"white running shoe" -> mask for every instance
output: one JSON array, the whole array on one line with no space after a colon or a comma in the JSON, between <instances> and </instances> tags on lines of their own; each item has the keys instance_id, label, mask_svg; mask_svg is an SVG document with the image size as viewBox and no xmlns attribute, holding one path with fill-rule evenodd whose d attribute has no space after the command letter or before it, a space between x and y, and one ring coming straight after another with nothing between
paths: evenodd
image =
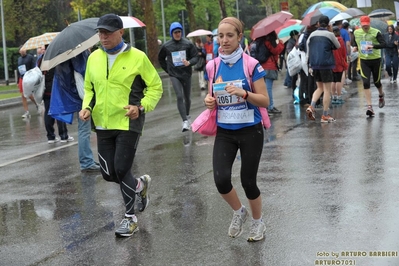
<instances>
[{"instance_id":1,"label":"white running shoe","mask_svg":"<svg viewBox=\"0 0 399 266\"><path fill-rule=\"evenodd\" d=\"M59 142L63 143L70 142L74 141L74 138L70 136L66 139L63 139Z\"/></svg>"},{"instance_id":2,"label":"white running shoe","mask_svg":"<svg viewBox=\"0 0 399 266\"><path fill-rule=\"evenodd\" d=\"M53 140L48 140L48 144L52 144L60 141L60 138L57 137Z\"/></svg>"},{"instance_id":3,"label":"white running shoe","mask_svg":"<svg viewBox=\"0 0 399 266\"><path fill-rule=\"evenodd\" d=\"M266 231L266 227L264 223L262 222L258 222L252 221L251 227L250 229L250 233L248 238L248 242L255 242L263 239L264 238L264 234Z\"/></svg>"},{"instance_id":4,"label":"white running shoe","mask_svg":"<svg viewBox=\"0 0 399 266\"><path fill-rule=\"evenodd\" d=\"M182 122L182 132L188 131L192 129L191 128L190 124L188 120L186 120Z\"/></svg>"},{"instance_id":5,"label":"white running shoe","mask_svg":"<svg viewBox=\"0 0 399 266\"><path fill-rule=\"evenodd\" d=\"M20 117L25 118L29 118L30 116L30 115L29 111L27 111Z\"/></svg>"},{"instance_id":6,"label":"white running shoe","mask_svg":"<svg viewBox=\"0 0 399 266\"><path fill-rule=\"evenodd\" d=\"M228 232L228 235L233 238L235 238L241 235L243 226L248 216L248 212L244 206L242 214L238 214L234 212L231 224L230 225Z\"/></svg>"}]
</instances>

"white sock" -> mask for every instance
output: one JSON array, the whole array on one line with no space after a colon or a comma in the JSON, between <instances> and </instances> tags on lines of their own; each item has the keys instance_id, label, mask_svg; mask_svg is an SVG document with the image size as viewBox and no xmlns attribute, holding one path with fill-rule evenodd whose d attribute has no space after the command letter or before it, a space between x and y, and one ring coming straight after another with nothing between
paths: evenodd
<instances>
[{"instance_id":1,"label":"white sock","mask_svg":"<svg viewBox=\"0 0 399 266\"><path fill-rule=\"evenodd\" d=\"M238 214L242 215L244 212L245 206L241 205L241 207L237 210L233 211L237 214Z\"/></svg>"},{"instance_id":2,"label":"white sock","mask_svg":"<svg viewBox=\"0 0 399 266\"><path fill-rule=\"evenodd\" d=\"M125 218L130 218L135 222L137 222L137 218L135 214L125 214Z\"/></svg>"},{"instance_id":3,"label":"white sock","mask_svg":"<svg viewBox=\"0 0 399 266\"><path fill-rule=\"evenodd\" d=\"M256 219L252 218L252 221L258 223L262 223L263 221L262 217L258 218L260 219Z\"/></svg>"}]
</instances>

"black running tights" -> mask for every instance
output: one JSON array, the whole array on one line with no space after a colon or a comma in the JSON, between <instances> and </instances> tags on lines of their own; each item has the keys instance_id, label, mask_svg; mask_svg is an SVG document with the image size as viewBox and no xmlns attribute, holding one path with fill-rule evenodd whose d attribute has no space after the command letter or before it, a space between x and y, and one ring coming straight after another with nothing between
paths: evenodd
<instances>
[{"instance_id":1,"label":"black running tights","mask_svg":"<svg viewBox=\"0 0 399 266\"><path fill-rule=\"evenodd\" d=\"M247 198L253 200L259 197L260 191L257 185L256 181L259 164L263 148L264 134L262 125L260 123L251 127L247 127L237 130L228 130L218 127L213 150L213 162L214 180L219 193L222 194L228 194L232 189L232 167L237 155L237 151L240 150L241 162L241 169L240 173L241 179L241 183L244 189Z\"/></svg>"},{"instance_id":2,"label":"black running tights","mask_svg":"<svg viewBox=\"0 0 399 266\"><path fill-rule=\"evenodd\" d=\"M118 130L97 130L97 140L99 161L101 166L101 171L103 178L107 181L119 183L126 208L126 214L134 214L134 208L135 192L137 181L133 176L131 170L137 147L139 140L139 134L134 132Z\"/></svg>"}]
</instances>

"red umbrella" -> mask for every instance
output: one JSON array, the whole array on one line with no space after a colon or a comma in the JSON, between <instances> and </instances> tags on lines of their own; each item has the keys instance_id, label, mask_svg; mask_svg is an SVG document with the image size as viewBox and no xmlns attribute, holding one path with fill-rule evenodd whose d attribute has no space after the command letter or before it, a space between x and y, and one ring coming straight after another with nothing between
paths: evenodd
<instances>
[{"instance_id":1,"label":"red umbrella","mask_svg":"<svg viewBox=\"0 0 399 266\"><path fill-rule=\"evenodd\" d=\"M294 16L290 13L285 11L281 11L279 12L271 15L261 20L252 27L250 36L252 40L260 37L265 36L274 31L279 27L283 25L286 21L293 17Z\"/></svg>"}]
</instances>

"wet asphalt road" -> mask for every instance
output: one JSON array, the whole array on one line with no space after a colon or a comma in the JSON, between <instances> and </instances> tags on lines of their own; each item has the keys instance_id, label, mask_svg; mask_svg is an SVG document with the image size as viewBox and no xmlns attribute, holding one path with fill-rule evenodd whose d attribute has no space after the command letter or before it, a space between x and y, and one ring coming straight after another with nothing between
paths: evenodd
<instances>
[{"instance_id":1,"label":"wet asphalt road","mask_svg":"<svg viewBox=\"0 0 399 266\"><path fill-rule=\"evenodd\" d=\"M304 108L292 104L291 92L282 86L281 76L274 89L276 107L282 110L282 115L272 115L272 128L266 131L264 149L258 176L258 181L262 194L264 219L267 226L266 240L256 243L247 243L246 238L249 231L249 221L245 225L244 233L238 239L230 239L226 234L233 213L217 192L213 182L211 159L213 138L190 133L182 133L173 90L168 79L164 79L165 93L156 111L147 115L144 135L140 141L133 171L136 175L146 173L152 176L151 203L144 213L138 213L140 231L130 238L122 239L115 238L114 231L122 218L124 209L118 186L106 182L97 173L84 174L79 171L77 142L47 144L42 116L36 114L31 104L30 109L33 114L30 120L21 120L22 109L20 105L0 110L0 265L249 265L283 266L330 265L391 266L399 265L399 180L398 145L399 128L398 111L399 93L398 86L383 80L386 91L386 105L382 110L377 107L377 90L373 88L376 116L370 119L365 117L365 103L360 82L349 86L345 105L333 107L332 114L338 120L331 124L320 124L320 108L315 122L307 121ZM205 94L198 89L198 81L193 78L192 117L203 111L202 100ZM239 157L233 168L233 181L244 204L248 206L239 182ZM70 135L77 139L77 121L68 126ZM92 133L92 147L96 155L96 136Z\"/></svg>"}]
</instances>

